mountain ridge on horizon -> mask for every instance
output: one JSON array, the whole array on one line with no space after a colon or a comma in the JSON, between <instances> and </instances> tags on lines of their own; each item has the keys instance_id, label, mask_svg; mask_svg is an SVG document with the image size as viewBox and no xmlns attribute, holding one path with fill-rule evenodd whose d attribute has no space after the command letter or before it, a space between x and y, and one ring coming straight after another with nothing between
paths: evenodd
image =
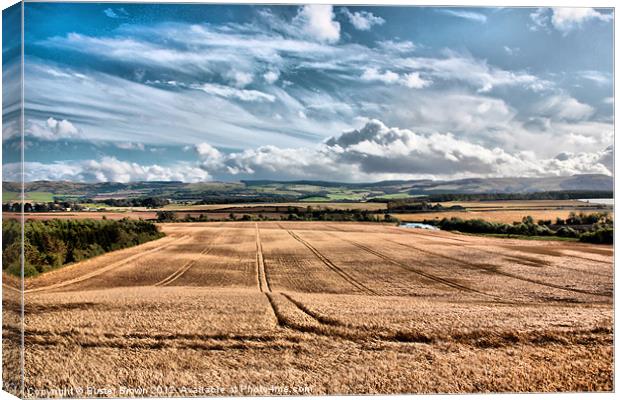
<instances>
[{"instance_id":1,"label":"mountain ridge on horizon","mask_svg":"<svg viewBox=\"0 0 620 400\"><path fill-rule=\"evenodd\" d=\"M187 183L176 181L109 182L90 183L63 181L34 181L25 183L25 192L46 192L53 195L86 197L117 196L162 196L179 199L198 199L213 196L230 196L238 198L258 198L264 196L280 199L326 198L338 201L357 200L366 200L374 198L393 198L431 194L451 193L456 194L507 194L566 191L606 192L613 191L613 176L598 174L585 174L560 177L494 178L466 178L454 180L436 180L428 179L383 181L364 183L355 183L309 180L278 181L274 180L242 180L234 182L211 181L195 183ZM3 182L3 192L19 193L21 189L21 182Z\"/></svg>"}]
</instances>

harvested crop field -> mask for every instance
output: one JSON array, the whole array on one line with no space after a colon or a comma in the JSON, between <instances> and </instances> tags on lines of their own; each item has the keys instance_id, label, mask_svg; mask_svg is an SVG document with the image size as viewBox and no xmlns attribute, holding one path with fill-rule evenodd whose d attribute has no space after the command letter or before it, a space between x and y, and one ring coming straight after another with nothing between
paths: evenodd
<instances>
[{"instance_id":1,"label":"harvested crop field","mask_svg":"<svg viewBox=\"0 0 620 400\"><path fill-rule=\"evenodd\" d=\"M307 394L574 391L613 391L613 270L612 247L560 242L536 242L468 236L439 231L423 231L378 224L305 222L164 223L166 238L111 253L26 280L25 356L27 394L77 396L172 396L254 394ZM12 290L4 290L5 320L3 328L6 346L20 343L15 314L19 308ZM16 368L17 356L5 359L5 373Z\"/></svg>"},{"instance_id":2,"label":"harvested crop field","mask_svg":"<svg viewBox=\"0 0 620 400\"><path fill-rule=\"evenodd\" d=\"M374 211L386 209L386 204L379 202L312 202L300 201L302 202L268 203L250 203L228 204L185 205L179 204L171 204L157 210L188 211L213 211L232 208L239 209L248 209L264 207L298 207L302 208L311 207L317 209L323 209L327 208L340 210L353 209L374 210Z\"/></svg>"},{"instance_id":3,"label":"harvested crop field","mask_svg":"<svg viewBox=\"0 0 620 400\"><path fill-rule=\"evenodd\" d=\"M542 220L550 220L555 222L556 218L566 219L572 211L576 213L583 212L588 213L610 211L608 210L592 210L572 209L504 209L499 210L490 210L456 211L417 213L413 213L393 214L403 222L417 222L427 220L440 220L444 218L460 218L465 220L474 219L482 219L486 221L512 224L510 223L521 221L524 217L531 216L535 221Z\"/></svg>"},{"instance_id":4,"label":"harvested crop field","mask_svg":"<svg viewBox=\"0 0 620 400\"><path fill-rule=\"evenodd\" d=\"M394 215L404 222L417 222L427 220L440 220L444 218L481 219L492 222L505 223L510 223L521 221L523 217L530 216L536 221L541 220L549 220L554 221L558 218L566 219L571 212L587 214L605 212L612 213L614 207L575 200L507 200L505 201L460 201L440 203L445 207L458 206L464 207L464 211L448 211L413 213L400 213Z\"/></svg>"},{"instance_id":5,"label":"harvested crop field","mask_svg":"<svg viewBox=\"0 0 620 400\"><path fill-rule=\"evenodd\" d=\"M371 211L381 218L387 207L386 203L363 202L319 203L292 202L288 203L262 203L195 205L171 204L159 209L148 209L144 207L103 207L104 211L40 212L25 213L24 218L37 220L58 219L100 219L104 218L117 220L122 218L139 219L157 219L157 211L174 211L178 218L192 217L197 219L201 214L214 221L229 219L231 213L238 218L247 215L275 220L286 219L290 213L290 208L305 209L309 207L316 209L347 210L351 209ZM492 222L512 223L516 221L521 221L523 217L530 216L536 220L553 220L559 218L566 219L571 212L587 214L605 212L613 212L613 206L598 204L575 200L507 200L505 201L458 201L440 203L445 207L458 205L465 209L461 211L444 211L405 213L393 212L393 216L404 222L415 222L456 217L463 219L482 219ZM6 212L5 218L19 218L19 213Z\"/></svg>"}]
</instances>

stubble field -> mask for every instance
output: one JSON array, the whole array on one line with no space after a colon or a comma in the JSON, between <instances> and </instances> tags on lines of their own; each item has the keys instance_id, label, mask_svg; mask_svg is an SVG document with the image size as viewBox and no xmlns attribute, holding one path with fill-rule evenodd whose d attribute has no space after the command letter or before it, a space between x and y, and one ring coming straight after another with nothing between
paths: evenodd
<instances>
[{"instance_id":1,"label":"stubble field","mask_svg":"<svg viewBox=\"0 0 620 400\"><path fill-rule=\"evenodd\" d=\"M82 262L26 281L25 334L26 390L32 394L88 396L168 395L412 393L512 391L613 391L613 280L612 247L573 243L525 241L466 236L444 232L424 231L377 224L304 222L164 223L165 238ZM18 325L8 314L18 312L18 305L5 288L5 345L19 343ZM5 373L16 366L16 356L5 358Z\"/></svg>"}]
</instances>

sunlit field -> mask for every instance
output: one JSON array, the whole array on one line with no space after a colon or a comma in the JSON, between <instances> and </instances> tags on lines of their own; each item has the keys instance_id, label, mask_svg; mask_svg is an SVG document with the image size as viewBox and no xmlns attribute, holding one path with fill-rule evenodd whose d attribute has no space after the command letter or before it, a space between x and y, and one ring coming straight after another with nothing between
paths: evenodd
<instances>
[{"instance_id":1,"label":"sunlit field","mask_svg":"<svg viewBox=\"0 0 620 400\"><path fill-rule=\"evenodd\" d=\"M553 242L528 242L407 229L381 224L301 222L164 223L165 238L113 252L26 280L25 340L26 388L31 392L84 387L109 388L119 395L118 387L139 388L160 386L213 387L220 394L276 394L273 387L313 394L612 390L613 333L612 284L612 247L608 246ZM18 327L5 317L4 334L8 341L19 341ZM4 297L8 314L18 309L14 299ZM9 356L6 367L18 360Z\"/></svg>"}]
</instances>

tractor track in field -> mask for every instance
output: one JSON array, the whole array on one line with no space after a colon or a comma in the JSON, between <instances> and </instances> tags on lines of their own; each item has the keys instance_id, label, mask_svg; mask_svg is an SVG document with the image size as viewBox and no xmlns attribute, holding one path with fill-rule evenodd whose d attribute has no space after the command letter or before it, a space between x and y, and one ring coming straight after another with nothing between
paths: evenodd
<instances>
[{"instance_id":1,"label":"tractor track in field","mask_svg":"<svg viewBox=\"0 0 620 400\"><path fill-rule=\"evenodd\" d=\"M554 265L554 264L537 258L520 255L512 255L483 249L473 246L465 246L465 247L495 256L499 256L524 266L541 266L533 264L539 264L560 269L589 274L605 278L611 278L613 271L611 273L607 274L575 268L572 268L565 265ZM519 253L523 253L523 251L515 250L510 250ZM600 263L607 263L603 261L596 261ZM578 259L582 257L574 257Z\"/></svg>"},{"instance_id":2,"label":"tractor track in field","mask_svg":"<svg viewBox=\"0 0 620 400\"><path fill-rule=\"evenodd\" d=\"M306 247L325 265L331 270L336 273L340 276L350 284L363 292L373 295L379 295L378 293L357 280L341 268L335 264L328 258L324 255L308 242L300 237L290 230L286 230L293 238Z\"/></svg>"},{"instance_id":3,"label":"tractor track in field","mask_svg":"<svg viewBox=\"0 0 620 400\"><path fill-rule=\"evenodd\" d=\"M17 288L14 287L3 283L2 286L2 288L7 290L10 291L14 292L21 293L21 289Z\"/></svg>"},{"instance_id":4,"label":"tractor track in field","mask_svg":"<svg viewBox=\"0 0 620 400\"><path fill-rule=\"evenodd\" d=\"M340 327L352 327L338 320L327 317L313 311L306 306L301 302L292 298L289 294L285 293L279 293L284 297L290 302L299 310L311 318L322 324Z\"/></svg>"},{"instance_id":5,"label":"tractor track in field","mask_svg":"<svg viewBox=\"0 0 620 400\"><path fill-rule=\"evenodd\" d=\"M79 332L73 329L66 331L55 331L29 328L23 332L26 342L30 346L42 346L46 348L53 346L78 346L82 348L140 349L160 349L169 348L173 349L212 350L243 349L276 349L284 347L293 347L300 344L301 340L293 335L245 334L211 334L189 333L156 334L145 332L133 332L122 334L108 332L100 333ZM3 325L4 334L11 340L19 341L23 333L20 329Z\"/></svg>"},{"instance_id":6,"label":"tractor track in field","mask_svg":"<svg viewBox=\"0 0 620 400\"><path fill-rule=\"evenodd\" d=\"M471 268L499 274L507 277L557 289L579 293L599 296L604 297L611 297L611 294L601 293L583 289L569 288L559 285L521 276L507 272L497 270L496 268L470 262L430 251L408 244L402 243L389 239L385 239L386 241L417 250L421 252L466 265ZM479 251L494 255L498 255L507 256L503 254L475 247L470 241L451 238L445 238L441 237L443 239L452 240L466 243L468 245L461 245L468 248L474 248ZM430 236L440 239L440 236L428 233L422 234L415 232L406 232L410 234L420 237L426 238ZM574 256L575 258L602 263L608 262L578 256ZM565 269L574 270L569 267L565 267ZM587 271L578 271L582 273ZM346 239L341 239L347 241ZM559 268L564 268L560 266Z\"/></svg>"},{"instance_id":7,"label":"tractor track in field","mask_svg":"<svg viewBox=\"0 0 620 400\"><path fill-rule=\"evenodd\" d=\"M313 323L309 325L298 322L288 316L281 305L278 304L275 293L265 293L271 308L276 318L278 327L295 331L301 333L312 334L332 338L339 338L356 342L364 341L368 338L359 333L343 327L325 324L299 307L281 292L279 298L284 300L285 304L287 303L293 305L297 311L310 318Z\"/></svg>"},{"instance_id":8,"label":"tractor track in field","mask_svg":"<svg viewBox=\"0 0 620 400\"><path fill-rule=\"evenodd\" d=\"M501 254L483 249L478 248L476 243L468 240L447 237L434 234L429 232L422 234L409 230L404 234L409 234L428 239L429 241L434 239L429 239L429 237L465 243L467 248L474 248L479 251L494 255ZM614 264L610 261L599 260L578 255L570 255L570 257L580 259L586 261L594 262L604 264ZM398 232L402 232L404 231L397 228L392 229ZM549 255L555 257L564 257L564 255ZM442 244L449 245L454 245L443 242ZM522 252L523 251L517 250L512 251Z\"/></svg>"},{"instance_id":9,"label":"tractor track in field","mask_svg":"<svg viewBox=\"0 0 620 400\"><path fill-rule=\"evenodd\" d=\"M467 243L462 245L453 243L440 243L443 245L457 246L472 249L484 253L496 256L498 255L504 257L512 257L504 253L491 251L489 250L479 248L478 245L472 242L463 240L445 237L445 239ZM593 272L581 270L564 266L558 266L556 267L577 272L584 272L603 277L609 277L609 275ZM598 260L575 255L571 255L571 257L587 261L605 264L613 264L609 261ZM430 233L421 234L416 232L406 232L409 234L415 235L415 236L428 239L429 236L436 238L444 238ZM532 266L531 262L527 262L523 260L513 260L518 264L526 266ZM535 259L541 264L546 264L546 261ZM550 255L553 257L564 257L561 255ZM517 252L523 252L519 250L511 250ZM522 258L522 256L515 256L515 258ZM435 241L434 239L430 239L428 240Z\"/></svg>"},{"instance_id":10,"label":"tractor track in field","mask_svg":"<svg viewBox=\"0 0 620 400\"><path fill-rule=\"evenodd\" d=\"M167 243L152 249L134 255L122 260L120 260L109 265L73 279L46 286L25 290L24 293L32 293L45 291L55 289L82 282L89 279L96 277L102 274L126 265L135 260L151 254L156 253L190 238L192 237L188 235L184 235Z\"/></svg>"},{"instance_id":11,"label":"tractor track in field","mask_svg":"<svg viewBox=\"0 0 620 400\"><path fill-rule=\"evenodd\" d=\"M152 286L167 286L177 280L193 267L197 261L196 258L187 262L177 270L165 278L158 282ZM221 232L212 239L208 246L203 249L198 255L198 257L200 256L209 254L213 249L214 243L222 236Z\"/></svg>"},{"instance_id":12,"label":"tractor track in field","mask_svg":"<svg viewBox=\"0 0 620 400\"><path fill-rule=\"evenodd\" d=\"M481 295L483 296L492 298L496 300L504 302L503 298L484 292L445 278L440 277L418 269L384 254L360 243L352 240L342 238L332 234L334 237L351 244L360 249L366 252L374 255L409 272L412 272L423 277L436 282L452 288Z\"/></svg>"},{"instance_id":13,"label":"tractor track in field","mask_svg":"<svg viewBox=\"0 0 620 400\"><path fill-rule=\"evenodd\" d=\"M600 260L595 259L581 256L572 254L560 254L558 255L548 254L552 257L566 257L566 256L586 261L599 263L608 265L612 265L613 264L613 260L608 261ZM526 252L523 250L515 249L511 249L511 250L519 252Z\"/></svg>"},{"instance_id":14,"label":"tractor track in field","mask_svg":"<svg viewBox=\"0 0 620 400\"><path fill-rule=\"evenodd\" d=\"M580 256L576 255L569 254L568 257L570 257L580 259L586 261L599 263L609 265L613 265L613 261L608 261L598 260L590 258Z\"/></svg>"},{"instance_id":15,"label":"tractor track in field","mask_svg":"<svg viewBox=\"0 0 620 400\"><path fill-rule=\"evenodd\" d=\"M260 235L260 230L257 223L255 223L256 241L256 271L258 287L261 292L265 293L272 292L271 286L267 276L263 251L262 243Z\"/></svg>"},{"instance_id":16,"label":"tractor track in field","mask_svg":"<svg viewBox=\"0 0 620 400\"><path fill-rule=\"evenodd\" d=\"M278 304L276 300L276 294L272 293L266 293L267 298L276 317L277 321L277 325L281 328L290 329L298 332L312 334L332 338L339 338L351 341L357 343L366 343L377 340L386 342L397 343L422 343L429 344L436 340L425 333L412 332L392 331L384 329L351 325L319 314L311 310L302 303L294 299L289 295L285 293L279 293L279 298L285 300L283 304L288 304L294 306L294 310L309 318L312 323L311 325L300 323L289 317Z\"/></svg>"},{"instance_id":17,"label":"tractor track in field","mask_svg":"<svg viewBox=\"0 0 620 400\"><path fill-rule=\"evenodd\" d=\"M557 289L584 294L606 297L613 297L613 294L601 293L584 289L570 288L555 284L521 276L500 270L496 267L492 267L463 260L427 250L408 244L402 243L388 239L384 239L387 241L395 244L413 249L423 253L449 260L469 267L477 270L481 270L492 273L544 286Z\"/></svg>"},{"instance_id":18,"label":"tractor track in field","mask_svg":"<svg viewBox=\"0 0 620 400\"><path fill-rule=\"evenodd\" d=\"M465 242L468 244L463 246L464 247L477 250L478 251L492 255L506 256L506 254L502 253L479 248L481 245L470 242ZM613 264L613 261L607 261L594 259L577 255L567 255L570 257L587 261L610 265ZM508 245L507 249L513 251L513 252L531 254L521 250L511 248ZM545 254L552 257L558 257L560 258L568 256L565 254ZM544 264L545 262L541 260L537 261ZM517 257L523 257L521 256L514 256ZM570 267L566 269L571 269Z\"/></svg>"}]
</instances>

